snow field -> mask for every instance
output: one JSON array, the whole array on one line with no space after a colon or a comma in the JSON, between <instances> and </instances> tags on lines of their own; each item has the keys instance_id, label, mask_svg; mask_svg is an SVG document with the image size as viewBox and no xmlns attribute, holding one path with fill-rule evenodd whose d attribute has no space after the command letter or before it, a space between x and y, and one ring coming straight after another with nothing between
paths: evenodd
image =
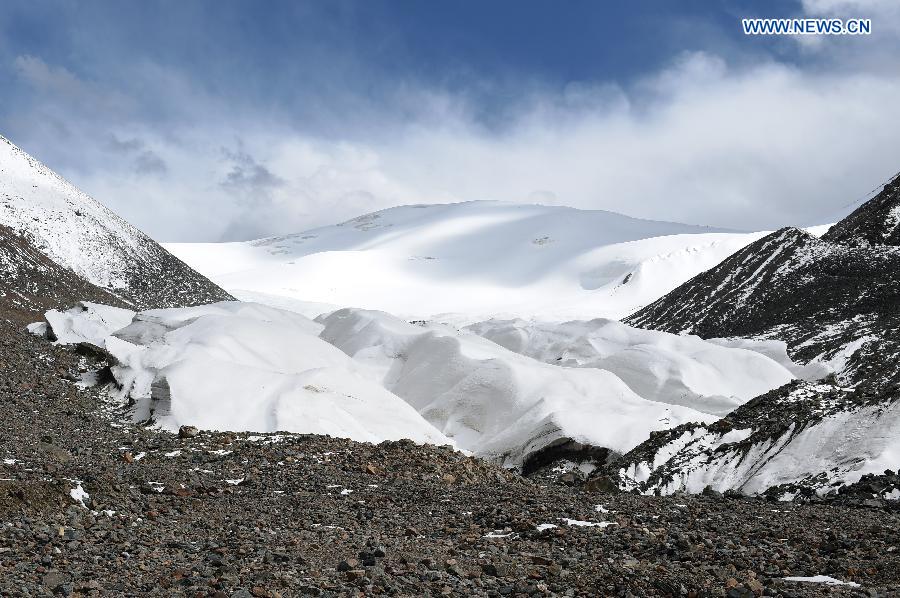
<instances>
[{"instance_id":1,"label":"snow field","mask_svg":"<svg viewBox=\"0 0 900 598\"><path fill-rule=\"evenodd\" d=\"M751 351L723 347L694 338L637 330L614 321L572 322L561 325L492 321L461 330L447 324L413 324L383 312L345 308L313 320L294 312L246 302L225 302L197 307L135 312L91 304L47 314L47 321L62 343L89 342L108 351L118 362L112 371L122 387L118 394L135 399L137 418L150 417L169 430L186 424L214 430L319 433L373 442L402 438L457 447L515 467L557 439L571 439L624 453L647 438L650 432L689 422L713 422L724 404L740 403L757 392L791 379L789 371L774 361ZM563 349L574 367L564 367L550 358ZM526 335L528 342L506 349L516 335Z\"/></svg>"}]
</instances>

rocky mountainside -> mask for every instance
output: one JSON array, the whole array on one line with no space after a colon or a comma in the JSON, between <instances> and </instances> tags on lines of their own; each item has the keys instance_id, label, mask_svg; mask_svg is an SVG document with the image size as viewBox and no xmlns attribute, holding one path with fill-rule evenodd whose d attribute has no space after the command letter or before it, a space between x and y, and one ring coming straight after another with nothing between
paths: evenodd
<instances>
[{"instance_id":1,"label":"rocky mountainside","mask_svg":"<svg viewBox=\"0 0 900 598\"><path fill-rule=\"evenodd\" d=\"M876 382L886 379L870 370L879 363L888 367L897 349L896 331L900 293L900 250L892 246L848 245L816 238L801 230L785 228L761 239L728 258L718 266L699 275L626 320L631 325L671 332L696 334L704 338L733 337L773 338L787 342L791 356L803 364L815 360L831 366L846 383L864 380Z\"/></svg>"},{"instance_id":2,"label":"rocky mountainside","mask_svg":"<svg viewBox=\"0 0 900 598\"><path fill-rule=\"evenodd\" d=\"M743 337L784 340L794 361L817 364L833 373L820 381L798 381L753 399L713 425L682 427L656 435L620 460L618 472L625 486L643 491L702 490L706 485L718 490L767 491L791 498L799 493L831 494L872 475L889 480L900 463L896 457L900 442L900 271L900 248L896 244L896 222L891 218L900 211L900 186L895 178L884 190L818 239L796 229L782 229L755 242L627 319L632 325L705 337ZM900 496L892 483L874 485L868 499Z\"/></svg>"},{"instance_id":3,"label":"rocky mountainside","mask_svg":"<svg viewBox=\"0 0 900 598\"><path fill-rule=\"evenodd\" d=\"M95 286L105 289L120 300L139 308L167 307L199 304L228 299L230 295L172 255L151 239L95 200L80 191L51 170L0 135L0 224L25 238L32 247L55 263Z\"/></svg>"},{"instance_id":4,"label":"rocky mountainside","mask_svg":"<svg viewBox=\"0 0 900 598\"><path fill-rule=\"evenodd\" d=\"M882 192L859 208L828 231L823 238L829 241L851 245L887 245L896 246L900 245L900 203L897 198L900 193L900 175L888 183Z\"/></svg>"},{"instance_id":5,"label":"rocky mountainside","mask_svg":"<svg viewBox=\"0 0 900 598\"><path fill-rule=\"evenodd\" d=\"M35 321L35 314L54 307L73 304L77 300L89 298L114 305L121 305L121 300L107 291L85 281L73 272L62 267L45 256L19 234L7 227L0 225L0 305L4 317L22 325Z\"/></svg>"}]
</instances>

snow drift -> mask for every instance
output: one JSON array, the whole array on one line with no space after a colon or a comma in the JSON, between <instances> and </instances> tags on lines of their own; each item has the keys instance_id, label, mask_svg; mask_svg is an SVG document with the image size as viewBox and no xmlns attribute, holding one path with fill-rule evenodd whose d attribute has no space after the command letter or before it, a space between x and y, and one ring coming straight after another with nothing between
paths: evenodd
<instances>
[{"instance_id":1,"label":"snow drift","mask_svg":"<svg viewBox=\"0 0 900 598\"><path fill-rule=\"evenodd\" d=\"M56 310L50 310L45 313L45 326L49 326L53 339L62 344L69 344L88 343L104 348L106 338L116 331L130 324L135 315L135 311L89 302L81 302L76 306L63 312Z\"/></svg>"},{"instance_id":2,"label":"snow drift","mask_svg":"<svg viewBox=\"0 0 900 598\"><path fill-rule=\"evenodd\" d=\"M532 454L565 438L622 454L647 438L650 432L689 422L709 422L717 419L711 414L750 397L756 389L768 390L791 379L790 373L772 360L747 350L721 348L696 339L683 339L669 334L647 333L611 322L594 330L594 339L608 347L607 364L597 362L576 368L551 365L508 350L489 339L442 324L411 324L382 312L344 309L318 319L324 326L321 336L368 366L387 388L410 403L427 419L464 448L518 467ZM699 377L720 367L719 377L704 386ZM683 358L676 349L690 346L695 355ZM689 394L683 381L690 381L694 387ZM644 373L652 376L647 382L639 381Z\"/></svg>"},{"instance_id":3,"label":"snow drift","mask_svg":"<svg viewBox=\"0 0 900 598\"><path fill-rule=\"evenodd\" d=\"M511 351L482 336L442 324L410 323L382 312L345 308L314 321L292 312L251 303L228 302L190 308L134 312L86 303L65 312L48 311L49 332L64 343L90 343L108 352L117 362L111 370L121 389L118 395L136 400L136 418L152 417L169 430L184 424L219 430L282 431L329 434L372 442L407 437L420 442L447 443L517 468L533 455L560 442L573 441L623 454L646 439L651 432L690 422L710 423L723 403L743 400L749 385L777 385L791 376L782 366L753 352L704 344L701 340L635 330L614 322L596 323L590 339L607 352L575 368L549 364ZM704 386L692 380L706 368L720 368L721 379ZM650 383L638 384L642 369L655 375ZM689 346L693 354L685 358L676 351Z\"/></svg>"},{"instance_id":4,"label":"snow drift","mask_svg":"<svg viewBox=\"0 0 900 598\"><path fill-rule=\"evenodd\" d=\"M786 383L795 377L789 370L760 353L742 348L728 349L692 336L682 336L634 328L612 320L597 319L589 321L572 321L560 324L518 320L491 320L470 325L468 329L510 350L547 363L575 367L603 369L614 373L639 395L649 400L691 407L709 414L724 415L754 397ZM784 353L786 364L792 363Z\"/></svg>"},{"instance_id":5,"label":"snow drift","mask_svg":"<svg viewBox=\"0 0 900 598\"><path fill-rule=\"evenodd\" d=\"M297 314L250 303L228 302L193 308L144 311L133 316L125 327L113 332L104 323L123 316L123 310L99 307L48 313L48 320L62 342L89 342L104 348L119 362L111 370L122 387L120 394L135 399L137 418L153 417L162 427L175 430L183 423L214 430L284 431L325 434L372 442L405 438L436 444L452 444L404 401L362 375L351 358L317 337L321 326Z\"/></svg>"}]
</instances>

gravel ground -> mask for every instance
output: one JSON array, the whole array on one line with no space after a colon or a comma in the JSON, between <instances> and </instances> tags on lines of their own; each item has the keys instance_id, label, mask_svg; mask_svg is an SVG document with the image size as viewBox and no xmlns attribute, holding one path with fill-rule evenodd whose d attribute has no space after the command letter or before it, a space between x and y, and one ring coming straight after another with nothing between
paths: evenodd
<instances>
[{"instance_id":1,"label":"gravel ground","mask_svg":"<svg viewBox=\"0 0 900 598\"><path fill-rule=\"evenodd\" d=\"M427 595L728 596L900 596L900 514L884 510L718 497L645 497L627 494L601 494L520 476L448 449L397 442L373 445L320 436L203 433L187 438L131 425L119 406L111 405L96 388L80 388L74 381L97 366L87 358L22 332L20 321L0 321L0 359L4 373L0 388L0 479L0 593L4 595L117 595L270 596ZM784 577L822 575L859 583L859 587L785 581Z\"/></svg>"}]
</instances>

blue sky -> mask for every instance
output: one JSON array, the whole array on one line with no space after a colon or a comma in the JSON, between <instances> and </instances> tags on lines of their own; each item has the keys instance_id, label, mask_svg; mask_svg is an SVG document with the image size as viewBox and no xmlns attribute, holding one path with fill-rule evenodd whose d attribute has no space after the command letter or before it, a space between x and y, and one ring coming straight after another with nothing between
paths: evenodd
<instances>
[{"instance_id":1,"label":"blue sky","mask_svg":"<svg viewBox=\"0 0 900 598\"><path fill-rule=\"evenodd\" d=\"M845 212L848 203L900 168L896 119L898 12L892 1L808 0L801 2L678 1L626 2L326 1L312 2L5 2L0 10L0 132L155 237L164 240L232 240L297 231L397 204L482 199L551 203L614 210L636 216L744 228L817 223ZM866 38L795 39L746 37L740 30L740 17L833 16L873 18L875 34Z\"/></svg>"}]
</instances>

